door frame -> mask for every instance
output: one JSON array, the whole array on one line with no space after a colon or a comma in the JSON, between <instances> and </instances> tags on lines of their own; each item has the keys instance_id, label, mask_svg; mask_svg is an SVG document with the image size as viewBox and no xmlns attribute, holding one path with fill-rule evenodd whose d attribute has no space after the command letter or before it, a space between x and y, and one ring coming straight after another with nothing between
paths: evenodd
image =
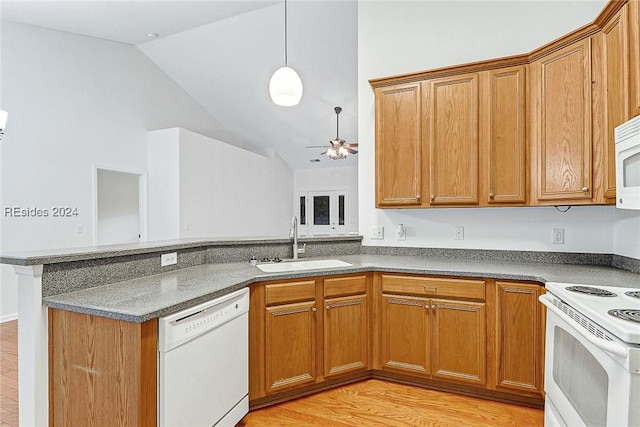
<instances>
[{"instance_id":1,"label":"door frame","mask_svg":"<svg viewBox=\"0 0 640 427\"><path fill-rule=\"evenodd\" d=\"M138 193L139 215L139 225L140 235L139 242L147 241L148 237L148 208L147 185L147 171L142 171L128 170L93 164L93 190L92 194L93 214L93 245L98 246L98 170L134 175L138 176Z\"/></svg>"}]
</instances>

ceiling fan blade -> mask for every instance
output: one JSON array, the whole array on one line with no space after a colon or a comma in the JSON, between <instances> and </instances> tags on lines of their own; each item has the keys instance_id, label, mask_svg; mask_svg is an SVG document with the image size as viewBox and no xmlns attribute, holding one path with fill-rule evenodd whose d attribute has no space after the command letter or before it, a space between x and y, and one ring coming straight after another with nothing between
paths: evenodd
<instances>
[{"instance_id":1,"label":"ceiling fan blade","mask_svg":"<svg viewBox=\"0 0 640 427\"><path fill-rule=\"evenodd\" d=\"M358 143L345 143L345 146L350 147L358 147Z\"/></svg>"},{"instance_id":2,"label":"ceiling fan blade","mask_svg":"<svg viewBox=\"0 0 640 427\"><path fill-rule=\"evenodd\" d=\"M319 154L321 155L326 155L328 151L327 149L326 151L325 151L321 153Z\"/></svg>"},{"instance_id":3,"label":"ceiling fan blade","mask_svg":"<svg viewBox=\"0 0 640 427\"><path fill-rule=\"evenodd\" d=\"M307 146L304 148L326 148L326 145L316 145L314 146Z\"/></svg>"},{"instance_id":4,"label":"ceiling fan blade","mask_svg":"<svg viewBox=\"0 0 640 427\"><path fill-rule=\"evenodd\" d=\"M346 150L351 154L356 154L359 152L348 147L345 147Z\"/></svg>"}]
</instances>

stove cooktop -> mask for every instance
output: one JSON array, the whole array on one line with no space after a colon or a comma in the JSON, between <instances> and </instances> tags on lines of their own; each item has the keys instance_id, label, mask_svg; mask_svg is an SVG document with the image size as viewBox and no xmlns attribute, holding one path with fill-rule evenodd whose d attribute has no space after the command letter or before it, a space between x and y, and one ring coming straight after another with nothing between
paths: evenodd
<instances>
[{"instance_id":1,"label":"stove cooktop","mask_svg":"<svg viewBox=\"0 0 640 427\"><path fill-rule=\"evenodd\" d=\"M640 344L640 289L636 288L601 286L587 286L565 283L549 282L544 285L548 292L554 295L623 341L629 343Z\"/></svg>"}]
</instances>

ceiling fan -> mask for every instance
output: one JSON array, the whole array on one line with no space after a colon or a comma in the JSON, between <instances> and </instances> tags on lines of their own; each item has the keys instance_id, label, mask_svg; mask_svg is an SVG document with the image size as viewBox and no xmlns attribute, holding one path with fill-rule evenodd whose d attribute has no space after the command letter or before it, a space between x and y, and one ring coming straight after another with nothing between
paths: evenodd
<instances>
[{"instance_id":1,"label":"ceiling fan","mask_svg":"<svg viewBox=\"0 0 640 427\"><path fill-rule=\"evenodd\" d=\"M337 105L334 109L336 116L336 138L329 141L330 145L328 149L320 154L323 155L327 155L330 159L334 160L341 159L345 159L350 154L357 154L358 152L352 148L358 146L358 143L349 144L344 140L339 138L339 115L343 109ZM321 146L308 146L305 148L324 148L327 146L323 145Z\"/></svg>"}]
</instances>

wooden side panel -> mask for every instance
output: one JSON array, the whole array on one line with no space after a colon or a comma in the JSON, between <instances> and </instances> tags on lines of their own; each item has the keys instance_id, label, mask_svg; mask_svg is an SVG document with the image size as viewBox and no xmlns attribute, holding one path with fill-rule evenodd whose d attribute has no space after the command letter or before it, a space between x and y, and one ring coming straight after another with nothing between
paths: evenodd
<instances>
[{"instance_id":1,"label":"wooden side panel","mask_svg":"<svg viewBox=\"0 0 640 427\"><path fill-rule=\"evenodd\" d=\"M156 426L157 384L157 319L140 324L92 316L60 310L50 309L50 316L50 383L50 424L56 426L98 426L102 425L125 426Z\"/></svg>"},{"instance_id":2,"label":"wooden side panel","mask_svg":"<svg viewBox=\"0 0 640 427\"><path fill-rule=\"evenodd\" d=\"M369 330L368 325L368 300L366 294L346 297L329 299L324 300L324 374L325 378L356 371L363 371L368 369Z\"/></svg>"},{"instance_id":3,"label":"wooden side panel","mask_svg":"<svg viewBox=\"0 0 640 427\"><path fill-rule=\"evenodd\" d=\"M428 184L430 205L447 204L478 204L478 181L479 153L478 126L479 122L478 101L478 93L479 79L477 74L466 75L432 80L424 83L425 91L425 103L428 107L428 114L424 119L425 137L429 155L427 164L429 180Z\"/></svg>"},{"instance_id":4,"label":"wooden side panel","mask_svg":"<svg viewBox=\"0 0 640 427\"><path fill-rule=\"evenodd\" d=\"M315 301L267 307L265 314L265 364L266 390L267 394L305 384L314 383L316 376L315 352L316 338L316 312Z\"/></svg>"},{"instance_id":5,"label":"wooden side panel","mask_svg":"<svg viewBox=\"0 0 640 427\"><path fill-rule=\"evenodd\" d=\"M485 189L482 202L490 205L513 204L524 204L526 200L526 95L525 66L518 66L505 69L493 70L486 73L486 89L483 95L483 118L482 135L485 160L482 164Z\"/></svg>"},{"instance_id":6,"label":"wooden side panel","mask_svg":"<svg viewBox=\"0 0 640 427\"><path fill-rule=\"evenodd\" d=\"M640 1L636 0L632 0L628 2L629 14L629 33L630 53L629 57L630 71L630 86L629 90L630 96L630 117L634 117L640 114Z\"/></svg>"},{"instance_id":7,"label":"wooden side panel","mask_svg":"<svg viewBox=\"0 0 640 427\"><path fill-rule=\"evenodd\" d=\"M413 83L375 89L376 139L376 207L411 206L419 206L421 199L421 96L420 83Z\"/></svg>"},{"instance_id":8,"label":"wooden side panel","mask_svg":"<svg viewBox=\"0 0 640 427\"><path fill-rule=\"evenodd\" d=\"M433 324L432 329L432 346L433 350L432 361L433 378L458 381L482 386L486 385L486 315L484 303L479 303L434 299L432 303Z\"/></svg>"},{"instance_id":9,"label":"wooden side panel","mask_svg":"<svg viewBox=\"0 0 640 427\"><path fill-rule=\"evenodd\" d=\"M430 323L429 300L424 298L389 295L382 294L381 314L381 355L382 369L407 373L413 375L430 376Z\"/></svg>"},{"instance_id":10,"label":"wooden side panel","mask_svg":"<svg viewBox=\"0 0 640 427\"><path fill-rule=\"evenodd\" d=\"M533 148L536 152L536 163L533 167L536 171L536 200L540 202L556 202L561 200L580 201L590 201L592 192L592 150L591 127L591 39L585 39L557 51L537 61L532 65L538 68L538 77L540 81L534 86L539 92L538 114L532 123L538 127L537 140L533 140Z\"/></svg>"}]
</instances>

